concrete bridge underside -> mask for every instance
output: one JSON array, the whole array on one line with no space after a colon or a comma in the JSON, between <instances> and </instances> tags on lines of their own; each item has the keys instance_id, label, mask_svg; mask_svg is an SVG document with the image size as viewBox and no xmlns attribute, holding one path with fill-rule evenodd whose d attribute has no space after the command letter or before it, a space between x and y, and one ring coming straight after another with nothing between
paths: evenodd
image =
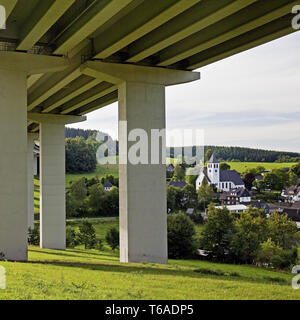
<instances>
[{"instance_id":1,"label":"concrete bridge underside","mask_svg":"<svg viewBox=\"0 0 300 320\"><path fill-rule=\"evenodd\" d=\"M127 131L120 133L120 153L126 154L128 147L126 135L130 129L141 128L147 130L165 128L165 86L198 80L201 75L193 70L297 31L290 26L293 18L292 9L295 5L300 5L300 1L281 0L65 0L0 0L0 5L4 6L7 18L6 29L0 31L0 197L0 250L9 260L27 260L27 227L32 225L33 181L32 167L30 163L34 137L39 133L41 144L41 248L65 249L65 181L64 130L65 124L84 121L86 114L119 100L119 119L128 121ZM146 261L167 263L165 167L162 163L155 165L120 165L120 242L121 261Z\"/></svg>"}]
</instances>

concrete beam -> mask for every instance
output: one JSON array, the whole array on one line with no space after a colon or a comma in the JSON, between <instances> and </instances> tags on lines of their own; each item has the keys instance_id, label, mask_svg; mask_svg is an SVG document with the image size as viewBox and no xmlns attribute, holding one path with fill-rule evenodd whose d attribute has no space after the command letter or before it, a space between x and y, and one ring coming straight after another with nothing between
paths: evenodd
<instances>
[{"instance_id":1,"label":"concrete beam","mask_svg":"<svg viewBox=\"0 0 300 320\"><path fill-rule=\"evenodd\" d=\"M0 5L4 6L6 10L6 18L7 20L15 7L18 1L19 0L0 0Z\"/></svg>"},{"instance_id":2,"label":"concrete beam","mask_svg":"<svg viewBox=\"0 0 300 320\"><path fill-rule=\"evenodd\" d=\"M145 1L135 10L128 15L118 21L118 23L112 26L101 34L97 35L94 42L96 55L94 57L103 59L108 57L121 49L170 20L179 14L193 6L201 0L165 0L163 1L155 2L155 6L151 1Z\"/></svg>"},{"instance_id":3,"label":"concrete beam","mask_svg":"<svg viewBox=\"0 0 300 320\"><path fill-rule=\"evenodd\" d=\"M73 81L71 86L68 86L59 91L57 94L55 94L46 100L43 104L43 108L42 112L47 113L52 111L61 106L85 92L94 87L102 81L97 79L92 79L89 77L82 76Z\"/></svg>"},{"instance_id":4,"label":"concrete beam","mask_svg":"<svg viewBox=\"0 0 300 320\"><path fill-rule=\"evenodd\" d=\"M206 41L199 41L199 37L195 35L194 39L185 41L177 45L173 46L164 52L160 55L161 62L157 64L160 66L166 66L171 65L179 61L187 58L194 55L225 42L262 26L266 24L282 17L290 13L291 7L300 1L295 1L267 13L255 19L253 19L237 27L232 29L229 31L213 37Z\"/></svg>"},{"instance_id":5,"label":"concrete beam","mask_svg":"<svg viewBox=\"0 0 300 320\"><path fill-rule=\"evenodd\" d=\"M152 32L138 40L129 49L129 54L130 58L126 62L138 62L186 38L191 35L202 30L211 25L235 13L257 1L258 0L238 0L230 3L224 6L219 0L213 0L209 3L202 1L196 6L185 12L175 19L163 25Z\"/></svg>"},{"instance_id":6,"label":"concrete beam","mask_svg":"<svg viewBox=\"0 0 300 320\"><path fill-rule=\"evenodd\" d=\"M245 51L266 43L282 37L297 31L290 26L281 29L262 36L255 39L247 41L246 43L224 51L211 57L204 59L200 59L196 56L189 59L189 65L186 69L194 70L210 64L217 61L221 60L234 55Z\"/></svg>"},{"instance_id":7,"label":"concrete beam","mask_svg":"<svg viewBox=\"0 0 300 320\"><path fill-rule=\"evenodd\" d=\"M185 71L169 69L154 67L149 67L139 66L128 64L121 64L109 63L98 61L88 61L81 66L81 71L82 73L96 78L100 78L106 81L117 85L125 81L132 81L145 83L152 84L157 84L167 86L190 82L200 79L200 72L195 72Z\"/></svg>"},{"instance_id":8,"label":"concrete beam","mask_svg":"<svg viewBox=\"0 0 300 320\"><path fill-rule=\"evenodd\" d=\"M115 86L105 82L103 82L98 85L92 89L89 90L62 106L62 110L59 114L67 114L84 106L96 100L101 98L110 93L117 90L117 86Z\"/></svg>"},{"instance_id":9,"label":"concrete beam","mask_svg":"<svg viewBox=\"0 0 300 320\"><path fill-rule=\"evenodd\" d=\"M83 106L76 110L76 114L77 113L81 115L84 115L91 112L99 109L106 106L118 101L118 92L116 89L115 91L108 94L98 99Z\"/></svg>"},{"instance_id":10,"label":"concrete beam","mask_svg":"<svg viewBox=\"0 0 300 320\"><path fill-rule=\"evenodd\" d=\"M48 114L34 113L28 112L28 120L30 120L39 123L44 123L62 125L69 124L86 121L87 118L84 116L78 116L64 115Z\"/></svg>"},{"instance_id":11,"label":"concrete beam","mask_svg":"<svg viewBox=\"0 0 300 320\"><path fill-rule=\"evenodd\" d=\"M27 89L29 89L44 75L42 74L34 74L36 75L32 75L27 78Z\"/></svg>"},{"instance_id":12,"label":"concrete beam","mask_svg":"<svg viewBox=\"0 0 300 320\"><path fill-rule=\"evenodd\" d=\"M0 68L4 70L13 71L17 70L25 73L28 75L45 73L50 72L56 72L61 71L67 68L69 64L68 60L60 57L49 56L43 55L38 55L16 52L0 51Z\"/></svg>"},{"instance_id":13,"label":"concrete beam","mask_svg":"<svg viewBox=\"0 0 300 320\"><path fill-rule=\"evenodd\" d=\"M80 68L76 67L71 67L62 73L58 73L54 75L46 82L37 87L32 93L28 95L28 111L32 111L35 107L39 105L44 101L76 79L81 75Z\"/></svg>"},{"instance_id":14,"label":"concrete beam","mask_svg":"<svg viewBox=\"0 0 300 320\"><path fill-rule=\"evenodd\" d=\"M37 7L35 7L31 16L25 23L21 28L20 37L20 41L17 47L17 50L22 50L26 51L32 48L36 42L38 42L42 37L73 4L76 0L63 0L65 1L57 0L43 0L38 3Z\"/></svg>"},{"instance_id":15,"label":"concrete beam","mask_svg":"<svg viewBox=\"0 0 300 320\"><path fill-rule=\"evenodd\" d=\"M53 52L56 54L67 54L71 49L84 40L115 15L123 9L134 0L105 0L95 2L84 12L82 14L66 31L61 34L59 38L55 41L58 48Z\"/></svg>"}]
</instances>

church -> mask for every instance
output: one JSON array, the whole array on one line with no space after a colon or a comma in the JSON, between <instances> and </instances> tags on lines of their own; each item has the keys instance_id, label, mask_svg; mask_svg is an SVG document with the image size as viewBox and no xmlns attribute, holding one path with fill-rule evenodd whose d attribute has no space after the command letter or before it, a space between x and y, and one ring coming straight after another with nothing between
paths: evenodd
<instances>
[{"instance_id":1,"label":"church","mask_svg":"<svg viewBox=\"0 0 300 320\"><path fill-rule=\"evenodd\" d=\"M245 188L245 185L241 178L240 174L234 170L220 170L220 166L219 162L213 154L210 159L207 163L207 167L203 168L200 173L196 181L196 188L198 191L205 177L209 185L213 185L221 191L228 191L232 189Z\"/></svg>"}]
</instances>

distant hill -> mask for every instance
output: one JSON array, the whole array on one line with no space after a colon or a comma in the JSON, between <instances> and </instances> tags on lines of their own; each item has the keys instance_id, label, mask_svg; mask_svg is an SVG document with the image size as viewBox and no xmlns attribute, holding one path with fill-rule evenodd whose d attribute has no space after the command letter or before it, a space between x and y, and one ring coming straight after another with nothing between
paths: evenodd
<instances>
[{"instance_id":1,"label":"distant hill","mask_svg":"<svg viewBox=\"0 0 300 320\"><path fill-rule=\"evenodd\" d=\"M215 156L221 161L230 161L253 162L296 162L300 160L300 154L295 152L284 152L268 150L249 148L239 147L217 146L204 146L204 153L209 149L211 149ZM170 152L170 158L177 158L182 153L180 148L168 148L168 152ZM190 157L191 155L194 156L196 152L196 147L186 147L186 156Z\"/></svg>"}]
</instances>

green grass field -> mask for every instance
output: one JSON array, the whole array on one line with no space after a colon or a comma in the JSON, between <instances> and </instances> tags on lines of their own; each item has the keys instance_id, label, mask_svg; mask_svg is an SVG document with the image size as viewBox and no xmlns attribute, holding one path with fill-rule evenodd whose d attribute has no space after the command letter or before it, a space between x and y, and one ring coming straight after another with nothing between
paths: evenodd
<instances>
[{"instance_id":1,"label":"green grass field","mask_svg":"<svg viewBox=\"0 0 300 320\"><path fill-rule=\"evenodd\" d=\"M168 265L160 265L149 263L136 264L132 263L127 264L119 263L118 252L101 252L94 250L70 249L66 251L47 250L34 247L29 247L29 263L0 262L6 268L7 280L7 290L0 290L0 299L16 299L20 300L43 299L157 299L169 300L182 299L259 299L267 300L284 299L300 299L300 291L293 290L291 286L292 274L269 270L252 266L245 266L218 264L196 260L170 260Z\"/></svg>"},{"instance_id":2,"label":"green grass field","mask_svg":"<svg viewBox=\"0 0 300 320\"><path fill-rule=\"evenodd\" d=\"M230 165L231 169L231 170L235 170L241 173L245 172L248 168L249 169L255 168L259 166L263 166L266 170L270 170L284 168L288 168L292 167L295 163L271 163L263 162L265 163L259 162L225 162L228 163Z\"/></svg>"}]
</instances>

